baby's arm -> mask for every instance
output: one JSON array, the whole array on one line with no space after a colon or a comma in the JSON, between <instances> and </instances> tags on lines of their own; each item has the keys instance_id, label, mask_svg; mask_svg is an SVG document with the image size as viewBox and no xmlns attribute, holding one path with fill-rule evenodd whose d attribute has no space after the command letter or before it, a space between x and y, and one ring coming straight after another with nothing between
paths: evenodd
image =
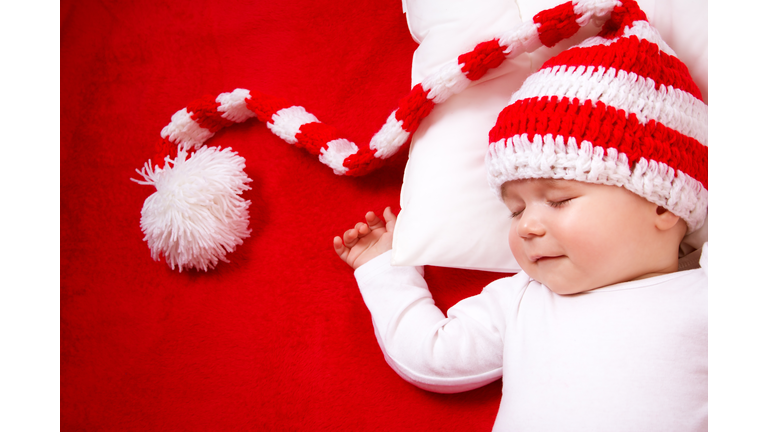
<instances>
[{"instance_id":1,"label":"baby's arm","mask_svg":"<svg viewBox=\"0 0 768 432\"><path fill-rule=\"evenodd\" d=\"M503 314L499 313L499 297L488 293L465 300L450 310L447 317L435 304L423 278L423 271L420 267L391 266L389 256L396 217L388 207L384 212L382 221L372 212L366 213L365 220L343 234L334 238L334 250L347 264L354 268L360 291L373 319L374 330L387 362L401 377L423 389L445 393L464 391L479 387L495 380L501 376Z\"/></svg>"},{"instance_id":2,"label":"baby's arm","mask_svg":"<svg viewBox=\"0 0 768 432\"><path fill-rule=\"evenodd\" d=\"M339 256L343 260L355 270L359 267L374 258L392 249L392 240L396 217L388 206L383 212L384 222L372 212L368 212L365 216L366 221L357 223L355 227L345 232L342 237L336 236L333 241L334 249Z\"/></svg>"},{"instance_id":3,"label":"baby's arm","mask_svg":"<svg viewBox=\"0 0 768 432\"><path fill-rule=\"evenodd\" d=\"M434 303L420 267L390 265L391 250L354 271L364 301L371 314L375 334L388 364L405 380L423 389L443 393L452 393L475 389L501 377L502 367L503 336L505 325L504 310L509 308L507 290L487 287L482 294L465 299L447 311L447 317Z\"/></svg>"}]
</instances>

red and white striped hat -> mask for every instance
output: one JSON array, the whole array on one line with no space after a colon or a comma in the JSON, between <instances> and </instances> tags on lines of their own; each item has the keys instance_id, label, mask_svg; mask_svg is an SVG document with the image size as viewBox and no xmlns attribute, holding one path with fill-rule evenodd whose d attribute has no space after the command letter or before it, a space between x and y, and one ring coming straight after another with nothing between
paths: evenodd
<instances>
[{"instance_id":1,"label":"red and white striped hat","mask_svg":"<svg viewBox=\"0 0 768 432\"><path fill-rule=\"evenodd\" d=\"M490 145L486 160L489 183L498 196L504 182L517 179L548 178L568 179L623 187L672 212L686 221L690 232L702 226L707 213L707 106L686 67L648 22L646 16L633 0L623 0L621 5L613 6L611 15L598 35L553 57L525 81L499 116L489 135ZM537 15L533 20L554 28L552 44L569 35L561 29L578 29L576 22L583 13L581 3L568 3Z\"/></svg>"},{"instance_id":2,"label":"red and white striped hat","mask_svg":"<svg viewBox=\"0 0 768 432\"><path fill-rule=\"evenodd\" d=\"M577 0L540 13L531 20L477 45L473 50L459 56L417 85L405 96L367 146L357 146L301 107L256 91L240 89L198 99L173 115L156 145L157 155L140 170L138 183L157 187L142 208L141 226L154 260L163 257L171 268L207 270L214 267L248 237L248 202L240 196L251 180L244 174L245 160L230 149L210 148L203 144L220 129L255 117L286 142L306 149L337 174L357 176L371 172L400 150L435 105L460 92L492 69L525 52L532 52L544 45L550 47L576 33L579 28L591 22L604 25L601 34L551 59L516 92L491 132L487 165L490 184L498 194L502 183L514 179L550 177L622 186L681 216L693 231L702 224L707 212L707 108L687 70L652 27L634 0Z\"/></svg>"}]
</instances>

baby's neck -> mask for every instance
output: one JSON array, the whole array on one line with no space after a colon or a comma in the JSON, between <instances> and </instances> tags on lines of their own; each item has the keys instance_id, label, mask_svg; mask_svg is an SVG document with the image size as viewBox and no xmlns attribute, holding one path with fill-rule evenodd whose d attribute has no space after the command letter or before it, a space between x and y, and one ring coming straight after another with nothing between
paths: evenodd
<instances>
[{"instance_id":1,"label":"baby's neck","mask_svg":"<svg viewBox=\"0 0 768 432\"><path fill-rule=\"evenodd\" d=\"M673 273L679 271L679 261L677 257L673 257L675 258L669 260L668 264L662 267L641 275L630 280L640 280L663 275Z\"/></svg>"}]
</instances>

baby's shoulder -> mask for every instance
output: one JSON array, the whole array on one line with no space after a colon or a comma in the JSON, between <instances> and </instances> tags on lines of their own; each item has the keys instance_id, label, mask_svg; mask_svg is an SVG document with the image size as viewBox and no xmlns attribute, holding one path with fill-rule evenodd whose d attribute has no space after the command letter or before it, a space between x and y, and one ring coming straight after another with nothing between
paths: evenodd
<instances>
[{"instance_id":1,"label":"baby's shoulder","mask_svg":"<svg viewBox=\"0 0 768 432\"><path fill-rule=\"evenodd\" d=\"M514 297L523 295L529 288L536 288L531 285L540 285L539 283L532 279L526 273L522 272L509 276L500 278L490 283L483 289L483 293L499 297Z\"/></svg>"}]
</instances>

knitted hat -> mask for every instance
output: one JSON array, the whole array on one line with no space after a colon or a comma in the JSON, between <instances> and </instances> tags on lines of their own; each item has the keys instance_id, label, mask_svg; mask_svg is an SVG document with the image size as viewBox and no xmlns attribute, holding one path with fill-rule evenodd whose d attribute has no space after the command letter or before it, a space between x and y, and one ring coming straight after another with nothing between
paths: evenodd
<instances>
[{"instance_id":1,"label":"knitted hat","mask_svg":"<svg viewBox=\"0 0 768 432\"><path fill-rule=\"evenodd\" d=\"M460 92L494 68L524 52L532 52L543 45L551 47L589 23L604 24L600 35L555 57L524 83L491 132L491 145L487 160L491 185L497 192L504 182L515 179L544 177L565 178L623 186L683 217L692 229L700 226L706 214L707 108L685 67L648 23L634 0L582 0L557 6L461 55L412 88L366 146L357 146L301 107L260 92L241 89L196 100L173 115L156 145L157 155L137 172L144 178L135 182L155 186L158 190L146 199L141 214L141 227L154 260L164 258L171 268L207 270L214 267L248 237L248 202L240 196L250 181L244 171L245 160L231 149L209 148L203 144L220 129L255 117L286 142L306 149L337 174L357 176L371 172L400 150L435 105Z\"/></svg>"},{"instance_id":2,"label":"knitted hat","mask_svg":"<svg viewBox=\"0 0 768 432\"><path fill-rule=\"evenodd\" d=\"M645 15L633 0L626 0L616 7L598 35L553 57L525 81L499 116L489 135L490 145L486 160L488 180L495 193L500 196L501 186L509 180L539 178L569 179L592 183L621 186L672 212L687 222L689 232L701 227L707 214L707 107L687 68L648 22ZM579 19L578 4L566 4L535 16L534 21L565 23Z\"/></svg>"}]
</instances>

